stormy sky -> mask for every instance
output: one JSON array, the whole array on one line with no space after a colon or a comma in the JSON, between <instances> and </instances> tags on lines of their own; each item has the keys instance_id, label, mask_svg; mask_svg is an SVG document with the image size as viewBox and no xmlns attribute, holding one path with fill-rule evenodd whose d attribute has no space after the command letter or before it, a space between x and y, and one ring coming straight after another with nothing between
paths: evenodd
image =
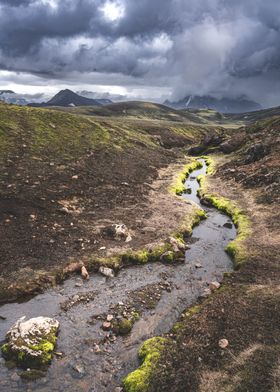
<instances>
[{"instance_id":1,"label":"stormy sky","mask_svg":"<svg viewBox=\"0 0 280 392\"><path fill-rule=\"evenodd\" d=\"M265 106L280 105L280 0L272 0L105 0L0 0L0 89L10 88L20 93L33 94L42 92L52 94L65 87L78 91L84 90L143 99L161 100L170 96L177 99L189 94L235 97L244 94Z\"/></svg>"}]
</instances>

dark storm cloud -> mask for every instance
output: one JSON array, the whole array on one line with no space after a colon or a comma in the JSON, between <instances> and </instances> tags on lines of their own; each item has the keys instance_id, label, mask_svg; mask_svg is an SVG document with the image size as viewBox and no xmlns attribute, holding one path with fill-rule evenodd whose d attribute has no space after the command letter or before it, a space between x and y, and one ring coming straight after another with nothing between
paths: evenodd
<instances>
[{"instance_id":1,"label":"dark storm cloud","mask_svg":"<svg viewBox=\"0 0 280 392\"><path fill-rule=\"evenodd\" d=\"M0 0L0 64L2 69L27 72L46 77L62 78L72 73L81 74L92 72L113 75L117 74L138 79L144 86L158 85L171 86L178 97L187 93L235 94L246 93L255 97L261 92L265 94L272 85L277 86L280 69L280 2L276 0L190 0L117 0L110 3L116 5L113 14L104 15L102 9L106 3L101 0L21 0L6 1Z\"/></svg>"}]
</instances>

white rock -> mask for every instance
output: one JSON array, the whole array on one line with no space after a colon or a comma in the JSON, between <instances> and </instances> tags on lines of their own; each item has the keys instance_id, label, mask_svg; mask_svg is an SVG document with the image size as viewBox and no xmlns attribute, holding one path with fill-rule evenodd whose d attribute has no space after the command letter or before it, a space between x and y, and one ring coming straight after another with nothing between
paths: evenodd
<instances>
[{"instance_id":1,"label":"white rock","mask_svg":"<svg viewBox=\"0 0 280 392\"><path fill-rule=\"evenodd\" d=\"M222 339L218 341L220 342L218 343L220 348L225 349L229 344L228 340L226 339Z\"/></svg>"},{"instance_id":2,"label":"white rock","mask_svg":"<svg viewBox=\"0 0 280 392\"><path fill-rule=\"evenodd\" d=\"M129 242L132 240L132 236L128 229L126 225L122 224L114 224L105 228L104 227L104 232L110 237L116 240L120 240L119 241L123 240L127 242Z\"/></svg>"},{"instance_id":3,"label":"white rock","mask_svg":"<svg viewBox=\"0 0 280 392\"><path fill-rule=\"evenodd\" d=\"M89 274L85 266L82 266L81 271L81 275L83 279L89 279Z\"/></svg>"},{"instance_id":4,"label":"white rock","mask_svg":"<svg viewBox=\"0 0 280 392\"><path fill-rule=\"evenodd\" d=\"M104 275L104 276L113 278L115 275L114 276L114 271L110 268L104 267L102 265L99 269L99 272Z\"/></svg>"},{"instance_id":5,"label":"white rock","mask_svg":"<svg viewBox=\"0 0 280 392\"><path fill-rule=\"evenodd\" d=\"M215 281L213 283L212 281L209 285L210 290L213 291L214 291L220 288L220 286L221 286L219 282Z\"/></svg>"},{"instance_id":6,"label":"white rock","mask_svg":"<svg viewBox=\"0 0 280 392\"><path fill-rule=\"evenodd\" d=\"M46 338L50 334L56 334L58 330L59 326L59 322L54 319L46 317L39 317L30 319L25 322L25 316L17 321L13 327L7 332L6 336L7 342L11 351L17 353L22 352L26 354L30 357L39 357L43 354L41 350L33 350L31 346L36 346L40 344L42 340Z\"/></svg>"},{"instance_id":7,"label":"white rock","mask_svg":"<svg viewBox=\"0 0 280 392\"><path fill-rule=\"evenodd\" d=\"M85 370L83 366L78 364L79 365L75 365L73 368L74 370L78 372L78 373L82 375L85 374Z\"/></svg>"}]
</instances>

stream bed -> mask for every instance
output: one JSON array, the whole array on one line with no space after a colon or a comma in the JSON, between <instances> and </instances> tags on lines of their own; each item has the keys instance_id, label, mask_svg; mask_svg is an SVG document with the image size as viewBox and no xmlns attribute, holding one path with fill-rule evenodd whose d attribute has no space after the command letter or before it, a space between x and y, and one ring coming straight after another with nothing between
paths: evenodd
<instances>
[{"instance_id":1,"label":"stream bed","mask_svg":"<svg viewBox=\"0 0 280 392\"><path fill-rule=\"evenodd\" d=\"M206 211L208 218L195 227L186 254L184 263L173 265L158 263L135 266L121 270L115 278L107 278L98 274L91 274L90 279L84 283L78 275L70 278L62 285L40 294L26 302L8 304L0 306L0 314L5 320L0 319L0 341L4 341L7 330L22 316L30 317L46 316L58 319L60 323L60 329L55 356L45 378L35 381L24 381L19 376L21 369L7 369L4 359L0 357L0 392L20 391L61 392L67 390L67 392L114 392L115 388L121 385L121 379L128 373L138 367L137 352L142 342L151 337L168 332L186 308L195 303L212 281L221 281L224 273L232 270L232 263L224 248L236 235L236 231L229 218L215 209L203 207L196 194L199 187L196 177L201 174L206 174L206 164L202 159L203 167L192 172L186 181L186 188L191 188L191 193L182 196L196 203ZM112 339L109 333L102 330L102 320L97 316L111 313L112 307L125 304L129 295L136 294L146 287L158 287L156 304L153 308L145 310L129 335ZM86 300L66 309L61 305L66 304L77 295L85 295Z\"/></svg>"}]
</instances>

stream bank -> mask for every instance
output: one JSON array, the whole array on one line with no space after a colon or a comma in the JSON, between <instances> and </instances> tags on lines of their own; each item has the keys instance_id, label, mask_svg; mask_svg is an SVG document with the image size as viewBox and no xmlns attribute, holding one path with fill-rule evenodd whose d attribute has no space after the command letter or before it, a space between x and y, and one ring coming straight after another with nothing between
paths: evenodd
<instances>
[{"instance_id":1,"label":"stream bank","mask_svg":"<svg viewBox=\"0 0 280 392\"><path fill-rule=\"evenodd\" d=\"M211 208L205 208L208 216L207 220L203 221L194 229L184 263L176 265L157 263L131 267L120 271L114 279L108 279L99 275L92 275L89 281L82 283L80 278L74 277L65 282L62 286L49 290L27 302L2 305L0 311L5 320L0 320L0 340L4 339L6 332L17 319L25 314L28 318L42 315L57 318L61 326L57 348L58 356L53 360L46 377L34 382L26 382L20 378L18 369L8 370L2 360L0 367L1 391L40 391L45 392L52 390L57 392L66 390L73 392L79 390L87 392L101 392L111 390L119 386L123 377L138 366L137 353L140 344L152 336L163 334L169 331L185 308L196 302L197 298L202 295L210 282L222 280L224 273L232 270L232 262L223 249L236 235L235 229L228 217ZM101 329L104 315L109 315L116 306L123 307L123 312L127 311L129 297L133 298L136 310L141 306L141 317L135 323L130 334L124 337L118 337ZM196 177L206 173L206 164L203 160L203 167L191 173L186 182L186 188L191 189L191 193L183 195L200 206L200 201L196 194L199 187ZM86 299L65 310L63 306L70 298L83 295ZM151 287L157 295L152 308L147 307L152 296ZM137 304L137 295L142 299ZM147 299L143 293L147 292Z\"/></svg>"}]
</instances>

